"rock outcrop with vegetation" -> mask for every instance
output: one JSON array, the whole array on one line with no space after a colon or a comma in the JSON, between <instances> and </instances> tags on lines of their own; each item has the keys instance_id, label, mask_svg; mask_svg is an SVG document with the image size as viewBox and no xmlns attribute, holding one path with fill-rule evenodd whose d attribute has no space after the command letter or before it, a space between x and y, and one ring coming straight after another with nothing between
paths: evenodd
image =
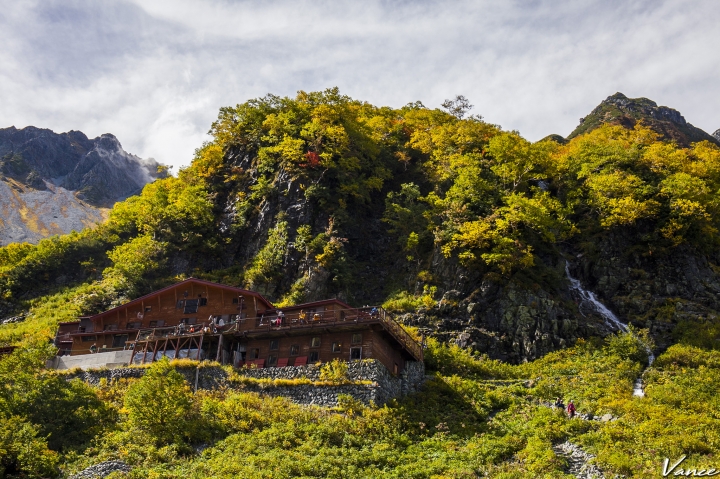
<instances>
[{"instance_id":1,"label":"rock outcrop with vegetation","mask_svg":"<svg viewBox=\"0 0 720 479\"><path fill-rule=\"evenodd\" d=\"M709 134L687 122L683 116L677 110L664 106L659 106L653 101L646 98L631 99L618 92L605 100L588 115L580 119L580 125L567 137L570 139L594 129L603 124L622 125L630 129L640 122L660 134L663 139L676 142L680 146L688 147L693 143L703 141L710 141L720 145L720 138Z\"/></svg>"}]
</instances>

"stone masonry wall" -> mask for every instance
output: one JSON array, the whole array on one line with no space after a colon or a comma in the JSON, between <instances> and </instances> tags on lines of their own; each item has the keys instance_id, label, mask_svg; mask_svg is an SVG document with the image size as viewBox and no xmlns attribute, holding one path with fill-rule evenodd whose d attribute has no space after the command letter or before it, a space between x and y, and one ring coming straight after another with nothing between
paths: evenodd
<instances>
[{"instance_id":1,"label":"stone masonry wall","mask_svg":"<svg viewBox=\"0 0 720 479\"><path fill-rule=\"evenodd\" d=\"M339 395L349 395L367 405L373 403L379 407L392 399L417 391L425 379L424 362L407 362L405 370L396 378L380 362L373 360L363 360L348 363L348 380L353 381L371 381L371 384L344 384L324 386L304 384L292 386L278 386L271 384L235 383L230 381L228 372L220 366L207 366L193 367L181 366L176 369L193 388L208 390L224 387L271 396L283 396L299 404L311 404L323 406L337 406ZM253 369L242 369L237 372L243 376L259 379L294 379L305 378L317 382L320 378L320 366L314 365L293 367ZM138 378L144 376L145 368L118 368L116 369L88 370L73 374L68 378L78 378L96 387L102 379L109 381L124 378Z\"/></svg>"}]
</instances>

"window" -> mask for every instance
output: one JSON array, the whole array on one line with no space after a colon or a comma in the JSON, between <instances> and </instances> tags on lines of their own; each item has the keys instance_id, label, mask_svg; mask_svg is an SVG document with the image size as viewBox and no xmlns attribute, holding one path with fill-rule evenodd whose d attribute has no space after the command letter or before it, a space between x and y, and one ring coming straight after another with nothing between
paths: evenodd
<instances>
[{"instance_id":1,"label":"window","mask_svg":"<svg viewBox=\"0 0 720 479\"><path fill-rule=\"evenodd\" d=\"M181 318L180 323L183 324L189 324L189 318Z\"/></svg>"},{"instance_id":2,"label":"window","mask_svg":"<svg viewBox=\"0 0 720 479\"><path fill-rule=\"evenodd\" d=\"M232 299L232 304L238 304L239 302L239 298L235 297L233 298Z\"/></svg>"},{"instance_id":3,"label":"window","mask_svg":"<svg viewBox=\"0 0 720 479\"><path fill-rule=\"evenodd\" d=\"M315 363L319 361L319 352L315 351L314 351L309 354L309 362L311 363Z\"/></svg>"},{"instance_id":4,"label":"window","mask_svg":"<svg viewBox=\"0 0 720 479\"><path fill-rule=\"evenodd\" d=\"M291 345L290 350L290 355L293 356L297 356L299 353L299 345Z\"/></svg>"},{"instance_id":5,"label":"window","mask_svg":"<svg viewBox=\"0 0 720 479\"><path fill-rule=\"evenodd\" d=\"M320 338L321 337L313 337L311 340L311 347L319 347L321 343Z\"/></svg>"},{"instance_id":6,"label":"window","mask_svg":"<svg viewBox=\"0 0 720 479\"><path fill-rule=\"evenodd\" d=\"M117 335L114 335L113 340L112 347L115 348L124 348L127 340L128 340L128 335L126 334L121 334Z\"/></svg>"},{"instance_id":7,"label":"window","mask_svg":"<svg viewBox=\"0 0 720 479\"><path fill-rule=\"evenodd\" d=\"M83 342L97 341L97 336L83 336L82 339Z\"/></svg>"},{"instance_id":8,"label":"window","mask_svg":"<svg viewBox=\"0 0 720 479\"><path fill-rule=\"evenodd\" d=\"M361 347L353 347L351 348L350 349L350 359L353 360L357 360L361 359Z\"/></svg>"},{"instance_id":9,"label":"window","mask_svg":"<svg viewBox=\"0 0 720 479\"><path fill-rule=\"evenodd\" d=\"M270 367L272 367L276 365L277 363L277 356L272 356L272 355L268 357L267 364Z\"/></svg>"},{"instance_id":10,"label":"window","mask_svg":"<svg viewBox=\"0 0 720 479\"><path fill-rule=\"evenodd\" d=\"M332 352L335 353L340 353L341 351L341 343L339 342L336 342L332 343Z\"/></svg>"},{"instance_id":11,"label":"window","mask_svg":"<svg viewBox=\"0 0 720 479\"><path fill-rule=\"evenodd\" d=\"M131 322L127 324L127 329L140 329L141 325L141 323L139 322Z\"/></svg>"},{"instance_id":12,"label":"window","mask_svg":"<svg viewBox=\"0 0 720 479\"><path fill-rule=\"evenodd\" d=\"M207 304L207 298L199 298L199 306L206 306Z\"/></svg>"},{"instance_id":13,"label":"window","mask_svg":"<svg viewBox=\"0 0 720 479\"><path fill-rule=\"evenodd\" d=\"M193 299L191 300L185 300L184 313L185 314L189 314L196 313L198 309L198 301L197 299Z\"/></svg>"},{"instance_id":14,"label":"window","mask_svg":"<svg viewBox=\"0 0 720 479\"><path fill-rule=\"evenodd\" d=\"M150 306L145 306L144 310L145 312L146 313L151 311L152 309L152 307Z\"/></svg>"},{"instance_id":15,"label":"window","mask_svg":"<svg viewBox=\"0 0 720 479\"><path fill-rule=\"evenodd\" d=\"M360 333L356 333L352 335L351 344L361 344L362 342L362 334Z\"/></svg>"},{"instance_id":16,"label":"window","mask_svg":"<svg viewBox=\"0 0 720 479\"><path fill-rule=\"evenodd\" d=\"M181 309L183 308L185 303L184 300L178 300L176 304L176 309Z\"/></svg>"},{"instance_id":17,"label":"window","mask_svg":"<svg viewBox=\"0 0 720 479\"><path fill-rule=\"evenodd\" d=\"M158 321L150 321L149 323L149 327L152 328L154 328L158 326Z\"/></svg>"},{"instance_id":18,"label":"window","mask_svg":"<svg viewBox=\"0 0 720 479\"><path fill-rule=\"evenodd\" d=\"M115 324L107 324L109 325L104 325L104 326L103 330L108 331L117 330L117 325Z\"/></svg>"},{"instance_id":19,"label":"window","mask_svg":"<svg viewBox=\"0 0 720 479\"><path fill-rule=\"evenodd\" d=\"M189 318L189 320L187 322L188 325L195 325L197 322L197 318L193 317L194 318Z\"/></svg>"},{"instance_id":20,"label":"window","mask_svg":"<svg viewBox=\"0 0 720 479\"><path fill-rule=\"evenodd\" d=\"M279 348L279 340L272 340L271 342L270 340L270 345L269 349L272 350L278 350Z\"/></svg>"},{"instance_id":21,"label":"window","mask_svg":"<svg viewBox=\"0 0 720 479\"><path fill-rule=\"evenodd\" d=\"M250 349L248 353L248 359L252 360L260 358L259 357L259 349L255 348L254 349Z\"/></svg>"}]
</instances>

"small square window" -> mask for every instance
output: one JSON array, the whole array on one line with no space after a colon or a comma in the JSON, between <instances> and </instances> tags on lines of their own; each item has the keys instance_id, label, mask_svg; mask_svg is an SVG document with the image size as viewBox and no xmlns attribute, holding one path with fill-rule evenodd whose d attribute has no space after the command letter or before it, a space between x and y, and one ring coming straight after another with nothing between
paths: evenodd
<instances>
[{"instance_id":1,"label":"small square window","mask_svg":"<svg viewBox=\"0 0 720 479\"><path fill-rule=\"evenodd\" d=\"M362 342L362 334L360 333L356 333L352 335L351 343L354 344L361 344Z\"/></svg>"},{"instance_id":2,"label":"small square window","mask_svg":"<svg viewBox=\"0 0 720 479\"><path fill-rule=\"evenodd\" d=\"M158 321L150 321L149 323L149 327L152 328L157 327L158 325Z\"/></svg>"},{"instance_id":3,"label":"small square window","mask_svg":"<svg viewBox=\"0 0 720 479\"><path fill-rule=\"evenodd\" d=\"M207 298L199 298L199 306L206 306L207 304Z\"/></svg>"},{"instance_id":4,"label":"small square window","mask_svg":"<svg viewBox=\"0 0 720 479\"><path fill-rule=\"evenodd\" d=\"M258 359L259 357L259 349L255 348L254 349L250 349L250 350L248 353L248 359Z\"/></svg>"},{"instance_id":5,"label":"small square window","mask_svg":"<svg viewBox=\"0 0 720 479\"><path fill-rule=\"evenodd\" d=\"M146 313L151 311L152 309L152 307L150 306L145 306L144 310L145 312Z\"/></svg>"},{"instance_id":6,"label":"small square window","mask_svg":"<svg viewBox=\"0 0 720 479\"><path fill-rule=\"evenodd\" d=\"M183 312L186 314L190 314L197 313L198 305L198 300L193 299L195 300L186 300Z\"/></svg>"},{"instance_id":7,"label":"small square window","mask_svg":"<svg viewBox=\"0 0 720 479\"><path fill-rule=\"evenodd\" d=\"M290 355L293 356L297 356L299 353L299 345L291 345L290 350Z\"/></svg>"},{"instance_id":8,"label":"small square window","mask_svg":"<svg viewBox=\"0 0 720 479\"><path fill-rule=\"evenodd\" d=\"M311 363L315 363L319 361L319 352L315 351L314 351L309 354L309 362Z\"/></svg>"},{"instance_id":9,"label":"small square window","mask_svg":"<svg viewBox=\"0 0 720 479\"><path fill-rule=\"evenodd\" d=\"M272 340L271 342L270 340L270 345L269 349L272 350L278 350L279 348L279 340Z\"/></svg>"},{"instance_id":10,"label":"small square window","mask_svg":"<svg viewBox=\"0 0 720 479\"><path fill-rule=\"evenodd\" d=\"M340 353L341 351L341 343L339 342L334 342L332 345L332 352L335 353Z\"/></svg>"},{"instance_id":11,"label":"small square window","mask_svg":"<svg viewBox=\"0 0 720 479\"><path fill-rule=\"evenodd\" d=\"M311 347L319 347L321 343L320 338L321 337L313 337L311 340Z\"/></svg>"},{"instance_id":12,"label":"small square window","mask_svg":"<svg viewBox=\"0 0 720 479\"><path fill-rule=\"evenodd\" d=\"M272 367L276 365L277 363L277 356L269 356L267 361L267 365L270 367Z\"/></svg>"},{"instance_id":13,"label":"small square window","mask_svg":"<svg viewBox=\"0 0 720 479\"><path fill-rule=\"evenodd\" d=\"M363 348L357 347L352 347L354 348L350 348L350 359L353 360L357 360L361 359L361 349Z\"/></svg>"},{"instance_id":14,"label":"small square window","mask_svg":"<svg viewBox=\"0 0 720 479\"><path fill-rule=\"evenodd\" d=\"M83 336L82 339L83 343L84 342L96 341L97 340L97 336Z\"/></svg>"}]
</instances>

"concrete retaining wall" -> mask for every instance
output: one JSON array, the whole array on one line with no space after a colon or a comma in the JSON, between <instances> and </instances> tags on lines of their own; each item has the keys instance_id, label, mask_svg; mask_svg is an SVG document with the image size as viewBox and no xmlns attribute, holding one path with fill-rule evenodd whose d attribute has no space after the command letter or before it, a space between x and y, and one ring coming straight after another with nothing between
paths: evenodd
<instances>
[{"instance_id":1,"label":"concrete retaining wall","mask_svg":"<svg viewBox=\"0 0 720 479\"><path fill-rule=\"evenodd\" d=\"M63 370L68 369L80 368L84 370L106 367L110 368L126 366L132 361L133 350L121 350L119 351L103 352L98 353L72 356L58 356L49 361L47 365L48 368Z\"/></svg>"}]
</instances>

